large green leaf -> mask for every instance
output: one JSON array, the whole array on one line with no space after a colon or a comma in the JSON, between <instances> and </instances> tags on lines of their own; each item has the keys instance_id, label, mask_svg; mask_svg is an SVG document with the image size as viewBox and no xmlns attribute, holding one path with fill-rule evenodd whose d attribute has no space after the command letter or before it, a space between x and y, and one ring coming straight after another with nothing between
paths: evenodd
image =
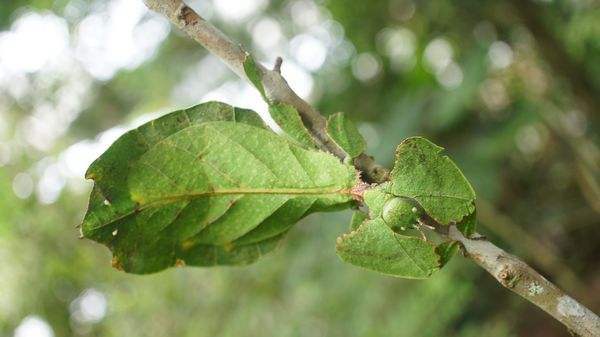
<instances>
[{"instance_id":1,"label":"large green leaf","mask_svg":"<svg viewBox=\"0 0 600 337\"><path fill-rule=\"evenodd\" d=\"M220 103L208 103L186 110L176 112L147 124L122 136L89 168L87 176L96 182L82 228L84 236L107 245L113 252L115 265L129 272L146 273L158 271L170 266L183 264L204 266L224 264L241 264L253 262L263 254L273 249L286 231L303 216L315 211L339 208L353 202L349 191L356 182L357 176L353 167L341 163L335 157L320 151L304 149L263 128L253 112L239 110Z\"/></svg>"},{"instance_id":2,"label":"large green leaf","mask_svg":"<svg viewBox=\"0 0 600 337\"><path fill-rule=\"evenodd\" d=\"M89 211L93 211L95 217L99 216L110 218L116 213L122 213L119 208L128 209L136 204L130 198L127 180L131 166L138 158L163 139L187 127L211 121L232 121L266 128L257 114L249 110L234 107L218 102L208 102L190 108L173 112L141 126L124 134L100 157L89 167L86 173L86 178L95 180L94 187L90 201ZM105 203L112 203L111 207L105 207Z\"/></svg>"},{"instance_id":3,"label":"large green leaf","mask_svg":"<svg viewBox=\"0 0 600 337\"><path fill-rule=\"evenodd\" d=\"M413 137L403 141L397 148L395 164L391 174L391 182L388 192L396 196L411 198L417 201L423 208L426 213L441 224L449 224L453 222L458 222L475 211L475 193L473 189L457 166L446 156L441 154L442 148L421 137Z\"/></svg>"},{"instance_id":4,"label":"large green leaf","mask_svg":"<svg viewBox=\"0 0 600 337\"><path fill-rule=\"evenodd\" d=\"M337 252L341 259L349 263L385 274L406 278L413 278L420 279L429 277L433 272L439 269L440 263L440 257L436 254L434 245L419 238L395 233L381 218L367 220L355 230L338 238L336 248Z\"/></svg>"}]
</instances>

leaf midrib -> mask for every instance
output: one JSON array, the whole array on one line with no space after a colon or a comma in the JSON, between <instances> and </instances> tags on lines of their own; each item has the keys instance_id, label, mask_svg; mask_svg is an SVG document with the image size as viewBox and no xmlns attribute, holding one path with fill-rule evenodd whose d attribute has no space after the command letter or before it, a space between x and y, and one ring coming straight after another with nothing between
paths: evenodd
<instances>
[{"instance_id":1,"label":"leaf midrib","mask_svg":"<svg viewBox=\"0 0 600 337\"><path fill-rule=\"evenodd\" d=\"M160 198L162 200L156 200L148 203L142 204L142 207L150 207L156 204L161 204L164 202L174 202L208 196L230 195L239 194L258 194L281 195L350 195L350 189L348 188L339 189L341 188L332 189L321 187L307 188L239 188L223 189L201 192L195 192L171 195Z\"/></svg>"},{"instance_id":2,"label":"leaf midrib","mask_svg":"<svg viewBox=\"0 0 600 337\"><path fill-rule=\"evenodd\" d=\"M347 188L339 189L329 189L321 187L319 188L305 188L301 189L297 188L244 188L222 189L210 191L167 196L157 200L143 204L139 204L130 211L119 216L106 223L100 225L100 226L93 228L94 231L110 225L135 213L150 208L174 202L204 197L227 195L244 195L253 194L257 195L261 194L272 195L300 195L304 196L343 195L351 195L351 189ZM136 199L132 198L133 202Z\"/></svg>"}]
</instances>

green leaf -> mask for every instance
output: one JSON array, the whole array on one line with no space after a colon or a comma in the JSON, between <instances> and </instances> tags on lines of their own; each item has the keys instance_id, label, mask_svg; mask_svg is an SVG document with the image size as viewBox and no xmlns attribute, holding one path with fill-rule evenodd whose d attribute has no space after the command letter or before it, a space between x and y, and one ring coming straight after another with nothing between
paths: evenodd
<instances>
[{"instance_id":1,"label":"green leaf","mask_svg":"<svg viewBox=\"0 0 600 337\"><path fill-rule=\"evenodd\" d=\"M339 112L329 116L327 124L327 133L341 149L342 148L352 159L358 156L365 150L366 145L365 141L355 125L344 113Z\"/></svg>"},{"instance_id":2,"label":"green leaf","mask_svg":"<svg viewBox=\"0 0 600 337\"><path fill-rule=\"evenodd\" d=\"M90 204L82 226L83 235L108 246L113 252L115 266L133 273L148 273L183 264L202 266L249 263L275 248L277 243L292 225L311 212L335 209L351 204L350 188L356 183L357 176L353 167L341 163L334 157L326 153L302 148L263 128L253 112L240 110L220 103L210 103L170 114L127 133L114 143L90 168L87 175L96 182L90 198Z\"/></svg>"},{"instance_id":3,"label":"green leaf","mask_svg":"<svg viewBox=\"0 0 600 337\"><path fill-rule=\"evenodd\" d=\"M458 249L458 244L454 242L443 243L437 247L425 239L405 235L407 229L414 228L423 211L441 224L457 223L458 228L465 233L474 233L475 223L474 191L460 171L448 157L440 155L442 148L420 137L404 140L397 149L395 166L391 174L391 181L368 189L363 194L364 203L369 209L369 219L358 227L353 219L352 232L338 239L338 253L345 261L362 267L397 276L412 278L423 278L445 265ZM403 234L397 234L398 229Z\"/></svg>"},{"instance_id":4,"label":"green leaf","mask_svg":"<svg viewBox=\"0 0 600 337\"><path fill-rule=\"evenodd\" d=\"M246 75L250 81L260 93L264 100L268 102L266 95L265 90L262 83L262 73L259 68L255 60L249 54L244 61L243 65Z\"/></svg>"},{"instance_id":5,"label":"green leaf","mask_svg":"<svg viewBox=\"0 0 600 337\"><path fill-rule=\"evenodd\" d=\"M361 211L355 211L352 216L351 221L350 229L351 231L355 230L367 220L368 220L368 215L365 213Z\"/></svg>"},{"instance_id":6,"label":"green leaf","mask_svg":"<svg viewBox=\"0 0 600 337\"><path fill-rule=\"evenodd\" d=\"M364 222L359 228L338 238L336 248L337 253L341 259L348 263L385 274L406 278L422 279L428 277L440 267L439 257L435 251L435 246L418 238L398 234L385 224L381 218Z\"/></svg>"},{"instance_id":7,"label":"green leaf","mask_svg":"<svg viewBox=\"0 0 600 337\"><path fill-rule=\"evenodd\" d=\"M455 255L459 248L459 243L456 241L448 241L442 243L435 248L436 254L440 255L440 267L442 267L447 264L448 261Z\"/></svg>"},{"instance_id":8,"label":"green leaf","mask_svg":"<svg viewBox=\"0 0 600 337\"><path fill-rule=\"evenodd\" d=\"M460 222L464 217L473 213L475 209L474 201L475 197L474 191L462 173L457 167L447 156L441 155L442 148L421 137L413 137L403 141L397 148L395 164L391 174L391 184L388 192L396 196L412 198L420 204L426 213L441 224L449 224L453 222Z\"/></svg>"},{"instance_id":9,"label":"green leaf","mask_svg":"<svg viewBox=\"0 0 600 337\"><path fill-rule=\"evenodd\" d=\"M477 211L475 210L469 215L463 218L462 222L457 223L456 227L468 238L474 235L476 231L476 226L477 222L476 219L476 215Z\"/></svg>"},{"instance_id":10,"label":"green leaf","mask_svg":"<svg viewBox=\"0 0 600 337\"><path fill-rule=\"evenodd\" d=\"M316 148L316 145L311 135L304 125L298 112L294 107L288 104L280 103L276 103L269 106L269 110L270 114L274 120L282 129L288 138L293 141L308 149Z\"/></svg>"},{"instance_id":11,"label":"green leaf","mask_svg":"<svg viewBox=\"0 0 600 337\"><path fill-rule=\"evenodd\" d=\"M257 88L264 100L269 106L269 112L275 122L281 127L288 139L293 141L308 149L313 149L317 147L310 133L305 127L297 110L291 105L279 102L273 102L268 99L262 82L262 74L255 60L249 54L245 60L243 65L246 75L252 84Z\"/></svg>"},{"instance_id":12,"label":"green leaf","mask_svg":"<svg viewBox=\"0 0 600 337\"><path fill-rule=\"evenodd\" d=\"M123 135L99 158L91 164L86 173L86 178L95 180L88 210L93 212L95 217L110 219L116 214L133 207L135 203L130 197L127 182L127 178L132 164L152 147L167 137L185 128L211 121L232 121L266 128L259 116L252 111L234 107L218 102L208 102L187 109L176 111L161 117ZM105 203L111 203L112 207L106 207Z\"/></svg>"}]
</instances>

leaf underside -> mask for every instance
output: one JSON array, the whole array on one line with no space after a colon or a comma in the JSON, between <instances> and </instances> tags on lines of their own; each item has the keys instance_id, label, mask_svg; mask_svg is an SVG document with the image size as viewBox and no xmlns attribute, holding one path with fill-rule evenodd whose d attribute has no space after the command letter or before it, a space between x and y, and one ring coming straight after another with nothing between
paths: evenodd
<instances>
[{"instance_id":1,"label":"leaf underside","mask_svg":"<svg viewBox=\"0 0 600 337\"><path fill-rule=\"evenodd\" d=\"M287 141L265 128L259 117L252 111L235 108L222 103L210 102L172 113L142 126L123 135L99 158L89 168L86 176L95 181L88 210L82 225L83 235L108 246L114 253L114 265L128 272L137 273L155 272L174 265L213 266L251 263L274 248L282 237L294 223L311 212L331 210L349 205L352 201L348 190L355 184L357 177L354 169L326 153L314 150L308 150Z\"/></svg>"}]
</instances>

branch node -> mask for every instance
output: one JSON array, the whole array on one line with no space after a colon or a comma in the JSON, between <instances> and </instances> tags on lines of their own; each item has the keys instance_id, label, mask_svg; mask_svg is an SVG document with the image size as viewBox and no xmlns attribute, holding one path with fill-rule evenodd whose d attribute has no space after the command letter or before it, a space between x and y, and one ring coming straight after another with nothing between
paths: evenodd
<instances>
[{"instance_id":1,"label":"branch node","mask_svg":"<svg viewBox=\"0 0 600 337\"><path fill-rule=\"evenodd\" d=\"M192 9L188 6L186 4L182 3L178 9L177 19L185 26L196 25L198 22L200 18L198 14Z\"/></svg>"},{"instance_id":2,"label":"branch node","mask_svg":"<svg viewBox=\"0 0 600 337\"><path fill-rule=\"evenodd\" d=\"M516 273L511 270L508 266L505 266L502 271L498 274L498 277L501 283L501 284L510 289L514 288L521 277Z\"/></svg>"},{"instance_id":3,"label":"branch node","mask_svg":"<svg viewBox=\"0 0 600 337\"><path fill-rule=\"evenodd\" d=\"M281 68L283 60L282 57L278 56L275 61L274 68L273 66L273 71L277 72L277 73L281 74Z\"/></svg>"}]
</instances>

